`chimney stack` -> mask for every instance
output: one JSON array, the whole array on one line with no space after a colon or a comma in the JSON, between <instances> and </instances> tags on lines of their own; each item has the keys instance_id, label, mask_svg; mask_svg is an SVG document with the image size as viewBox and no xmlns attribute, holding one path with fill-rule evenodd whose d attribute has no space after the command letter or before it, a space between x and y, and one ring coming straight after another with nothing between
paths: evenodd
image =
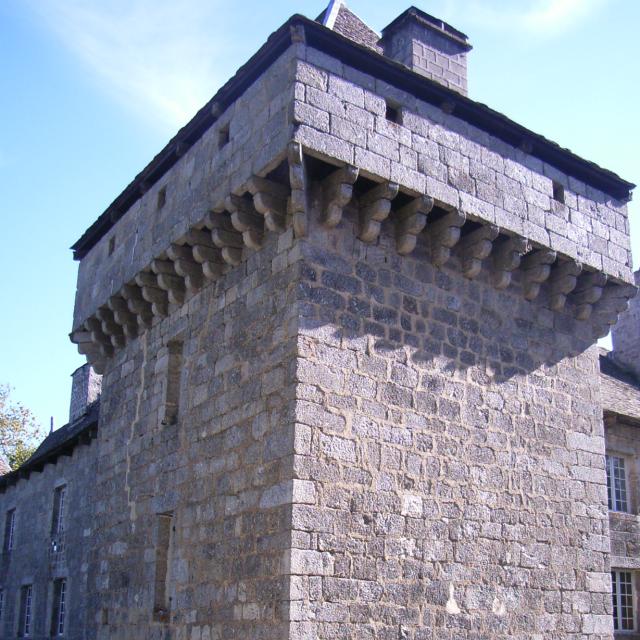
<instances>
[{"instance_id":1,"label":"chimney stack","mask_svg":"<svg viewBox=\"0 0 640 640\"><path fill-rule=\"evenodd\" d=\"M612 344L613 348L612 355L614 360L632 372L633 372L640 382L640 295L630 300L628 309L620 315L618 321L612 330ZM640 270L634 272L635 284L640 287Z\"/></svg>"},{"instance_id":2,"label":"chimney stack","mask_svg":"<svg viewBox=\"0 0 640 640\"><path fill-rule=\"evenodd\" d=\"M383 29L381 42L383 46L385 55L401 63L414 71L464 95L467 95L467 66L466 55L472 48L466 35L440 20L423 12L412 6Z\"/></svg>"},{"instance_id":3,"label":"chimney stack","mask_svg":"<svg viewBox=\"0 0 640 640\"><path fill-rule=\"evenodd\" d=\"M74 371L72 375L72 388L70 406L69 422L73 422L84 414L88 406L100 397L102 376L96 373L89 364L85 364Z\"/></svg>"}]
</instances>

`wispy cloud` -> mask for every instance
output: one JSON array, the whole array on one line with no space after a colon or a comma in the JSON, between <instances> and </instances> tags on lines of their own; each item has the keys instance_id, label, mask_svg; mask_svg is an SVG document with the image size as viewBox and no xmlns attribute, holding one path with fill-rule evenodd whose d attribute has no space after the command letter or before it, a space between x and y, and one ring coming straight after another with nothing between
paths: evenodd
<instances>
[{"instance_id":1,"label":"wispy cloud","mask_svg":"<svg viewBox=\"0 0 640 640\"><path fill-rule=\"evenodd\" d=\"M464 16L466 21L498 30L508 30L537 36L548 37L557 36L579 26L585 20L594 16L610 0L520 0L516 3L511 0L470 0L463 2L456 0L445 0L446 7L450 15Z\"/></svg>"},{"instance_id":2,"label":"wispy cloud","mask_svg":"<svg viewBox=\"0 0 640 640\"><path fill-rule=\"evenodd\" d=\"M217 75L216 64L225 48L225 33L214 27L220 23L221 0L113 0L109 2L96 2L92 0L30 0L30 7L84 65L104 91L127 107L142 115L148 122L171 128L184 124L211 95L224 78Z\"/></svg>"}]
</instances>

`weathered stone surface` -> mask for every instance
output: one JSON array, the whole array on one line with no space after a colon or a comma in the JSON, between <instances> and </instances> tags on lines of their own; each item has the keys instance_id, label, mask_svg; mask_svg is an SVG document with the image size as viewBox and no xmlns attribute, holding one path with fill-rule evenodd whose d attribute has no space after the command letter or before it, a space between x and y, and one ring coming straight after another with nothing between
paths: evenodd
<instances>
[{"instance_id":1,"label":"weathered stone surface","mask_svg":"<svg viewBox=\"0 0 640 640\"><path fill-rule=\"evenodd\" d=\"M600 298L618 313L620 285L631 280L626 206L547 165L521 148L511 147L457 118L450 104L430 105L305 44L299 29L285 52L219 118L89 251L81 261L72 340L105 371L99 436L73 474L88 486L77 516L88 541L78 541L80 567L70 567L69 609L78 605L69 638L208 640L326 639L611 640L611 541L616 565L639 567L636 520L608 517L604 446L631 447L631 425L606 424L619 440L605 444L602 392L591 315L603 323ZM34 518L34 539L2 575L13 614L18 585L34 580L39 634L47 634L47 574L27 573L45 525L29 503L21 517ZM65 467L59 463L0 493L0 513L32 498L38 508ZM436 73L464 91L462 69L441 68ZM564 188L564 203L555 198L554 182Z\"/></svg>"}]
</instances>

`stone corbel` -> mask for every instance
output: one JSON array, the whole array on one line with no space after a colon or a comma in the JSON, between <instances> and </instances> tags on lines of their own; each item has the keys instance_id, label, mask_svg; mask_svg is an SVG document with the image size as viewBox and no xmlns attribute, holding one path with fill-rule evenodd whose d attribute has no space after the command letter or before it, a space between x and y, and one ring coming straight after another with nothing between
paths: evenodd
<instances>
[{"instance_id":1,"label":"stone corbel","mask_svg":"<svg viewBox=\"0 0 640 640\"><path fill-rule=\"evenodd\" d=\"M276 232L284 232L286 228L287 203L289 196L289 189L285 186L267 179L255 176L250 179L247 188L253 198L253 203L255 210L263 216L265 226L268 230Z\"/></svg>"},{"instance_id":2,"label":"stone corbel","mask_svg":"<svg viewBox=\"0 0 640 640\"><path fill-rule=\"evenodd\" d=\"M347 165L337 170L332 173L322 181L322 196L323 204L322 223L326 226L331 228L337 226L341 221L344 209L351 200L353 195L353 186L358 177L360 171L355 166Z\"/></svg>"},{"instance_id":3,"label":"stone corbel","mask_svg":"<svg viewBox=\"0 0 640 640\"><path fill-rule=\"evenodd\" d=\"M381 228L381 224L389 215L391 208L391 201L397 196L399 189L399 184L391 182L385 182L378 185L365 193L358 199L359 211L359 225L358 236L361 241L369 243L373 242L378 238Z\"/></svg>"},{"instance_id":4,"label":"stone corbel","mask_svg":"<svg viewBox=\"0 0 640 640\"><path fill-rule=\"evenodd\" d=\"M83 326L90 335L91 343L93 344L94 348L101 357L111 357L113 354L113 346L109 337L104 334L101 321L95 317L91 317L86 320Z\"/></svg>"},{"instance_id":5,"label":"stone corbel","mask_svg":"<svg viewBox=\"0 0 640 640\"><path fill-rule=\"evenodd\" d=\"M111 309L107 307L102 307L97 310L95 316L100 321L102 332L104 335L108 337L112 345L117 348L124 346L125 342L125 337L121 326L115 322Z\"/></svg>"},{"instance_id":6,"label":"stone corbel","mask_svg":"<svg viewBox=\"0 0 640 640\"><path fill-rule=\"evenodd\" d=\"M540 292L541 286L549 277L551 273L551 265L556 261L557 255L555 251L547 249L541 249L530 253L523 258L521 268L522 270L524 295L525 299L531 301L536 299Z\"/></svg>"},{"instance_id":7,"label":"stone corbel","mask_svg":"<svg viewBox=\"0 0 640 640\"><path fill-rule=\"evenodd\" d=\"M166 292L159 288L156 275L148 272L141 272L136 275L135 280L136 284L140 287L142 296L151 306L153 316L164 317L168 316L168 296Z\"/></svg>"},{"instance_id":8,"label":"stone corbel","mask_svg":"<svg viewBox=\"0 0 640 640\"><path fill-rule=\"evenodd\" d=\"M242 257L242 250L244 245L242 235L233 229L228 218L220 210L208 213L205 224L211 231L211 236L214 246L220 249L222 258L229 265L236 266L240 264Z\"/></svg>"},{"instance_id":9,"label":"stone corbel","mask_svg":"<svg viewBox=\"0 0 640 640\"><path fill-rule=\"evenodd\" d=\"M226 209L231 213L231 222L234 228L242 234L243 241L246 246L252 249L260 249L262 245L264 236L264 229L265 219L255 209L252 201L242 197L231 194L226 198Z\"/></svg>"},{"instance_id":10,"label":"stone corbel","mask_svg":"<svg viewBox=\"0 0 640 640\"><path fill-rule=\"evenodd\" d=\"M434 201L430 196L424 195L414 199L409 203L394 212L396 244L396 249L399 254L404 255L408 255L415 249L417 241L417 237L425 227L427 222L427 217L434 205Z\"/></svg>"},{"instance_id":11,"label":"stone corbel","mask_svg":"<svg viewBox=\"0 0 640 640\"><path fill-rule=\"evenodd\" d=\"M308 192L307 188L308 184L305 162L301 144L297 142L290 142L288 149L289 176L291 192L287 206L288 211L292 218L294 233L297 238L305 237L308 231Z\"/></svg>"},{"instance_id":12,"label":"stone corbel","mask_svg":"<svg viewBox=\"0 0 640 640\"><path fill-rule=\"evenodd\" d=\"M185 239L188 245L190 245L194 261L201 265L203 275L210 280L216 280L224 271L224 262L222 258L220 250L213 244L210 231L203 229L201 230L192 230L187 233Z\"/></svg>"},{"instance_id":13,"label":"stone corbel","mask_svg":"<svg viewBox=\"0 0 640 640\"><path fill-rule=\"evenodd\" d=\"M619 315L627 309L629 300L635 296L638 290L636 286L628 284L622 285L609 284L605 287L601 298L593 309L593 324L598 337L603 337L608 334L609 330L617 321Z\"/></svg>"},{"instance_id":14,"label":"stone corbel","mask_svg":"<svg viewBox=\"0 0 640 640\"><path fill-rule=\"evenodd\" d=\"M461 239L456 247L456 251L460 256L463 275L470 279L477 277L481 271L482 267L482 263L491 253L493 246L493 241L499 236L499 228L495 225L490 224L484 225L473 231Z\"/></svg>"},{"instance_id":15,"label":"stone corbel","mask_svg":"<svg viewBox=\"0 0 640 640\"><path fill-rule=\"evenodd\" d=\"M438 220L428 225L427 230L431 247L431 251L432 261L435 266L440 267L444 265L450 258L452 249L460 239L461 229L466 220L466 213L454 209Z\"/></svg>"},{"instance_id":16,"label":"stone corbel","mask_svg":"<svg viewBox=\"0 0 640 640\"><path fill-rule=\"evenodd\" d=\"M210 280L214 280L221 276L224 271L224 261L219 249L212 243L211 234L208 230L200 229L202 230L190 231L187 235L187 241L191 246L191 252L195 261L202 266L202 272L205 278Z\"/></svg>"},{"instance_id":17,"label":"stone corbel","mask_svg":"<svg viewBox=\"0 0 640 640\"><path fill-rule=\"evenodd\" d=\"M70 336L71 342L75 344L80 354L86 357L94 369L98 374L103 374L105 366L104 359L106 357L102 352L101 348L92 341L91 332L82 329L71 332Z\"/></svg>"},{"instance_id":18,"label":"stone corbel","mask_svg":"<svg viewBox=\"0 0 640 640\"><path fill-rule=\"evenodd\" d=\"M567 296L574 290L577 284L578 277L582 271L582 265L572 260L557 264L552 270L550 278L550 308L555 311L563 311L566 305Z\"/></svg>"},{"instance_id":19,"label":"stone corbel","mask_svg":"<svg viewBox=\"0 0 640 640\"><path fill-rule=\"evenodd\" d=\"M184 279L185 286L188 291L194 292L200 289L203 284L203 273L202 266L193 260L193 253L191 248L186 245L171 244L167 250L167 255L173 263L176 273Z\"/></svg>"},{"instance_id":20,"label":"stone corbel","mask_svg":"<svg viewBox=\"0 0 640 640\"><path fill-rule=\"evenodd\" d=\"M593 309L593 305L599 301L603 294L603 291L608 279L607 275L601 272L583 273L579 279L574 290L571 295L571 302L576 305L576 318L579 320L586 320L590 318Z\"/></svg>"},{"instance_id":21,"label":"stone corbel","mask_svg":"<svg viewBox=\"0 0 640 640\"><path fill-rule=\"evenodd\" d=\"M510 237L494 246L493 257L493 283L496 288L501 289L507 288L511 282L513 273L520 265L522 256L530 250L530 245L527 239L520 237Z\"/></svg>"},{"instance_id":22,"label":"stone corbel","mask_svg":"<svg viewBox=\"0 0 640 640\"><path fill-rule=\"evenodd\" d=\"M174 263L169 260L156 259L151 262L150 268L156 275L157 283L159 288L167 292L169 302L180 305L183 304L185 295L185 286L184 279L176 274Z\"/></svg>"},{"instance_id":23,"label":"stone corbel","mask_svg":"<svg viewBox=\"0 0 640 640\"><path fill-rule=\"evenodd\" d=\"M153 318L153 312L151 304L146 301L143 297L141 288L136 284L125 284L120 292L127 305L130 312L136 316L136 322L140 330L144 331L152 326Z\"/></svg>"},{"instance_id":24,"label":"stone corbel","mask_svg":"<svg viewBox=\"0 0 640 640\"><path fill-rule=\"evenodd\" d=\"M111 297L107 303L113 314L114 321L121 326L124 334L128 338L135 338L138 334L138 325L136 316L129 311L128 304L126 300L122 297L117 295Z\"/></svg>"}]
</instances>

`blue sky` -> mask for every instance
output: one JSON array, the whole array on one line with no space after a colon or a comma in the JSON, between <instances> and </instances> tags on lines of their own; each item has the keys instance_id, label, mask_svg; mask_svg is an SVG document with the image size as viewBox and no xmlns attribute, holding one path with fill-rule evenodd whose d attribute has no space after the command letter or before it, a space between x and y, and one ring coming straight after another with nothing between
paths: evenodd
<instances>
[{"instance_id":1,"label":"blue sky","mask_svg":"<svg viewBox=\"0 0 640 640\"><path fill-rule=\"evenodd\" d=\"M69 340L77 267L68 248L187 120L264 42L267 36L295 12L314 17L324 8L320 3L283 1L231 3L207 0L5 0L0 3L0 213L2 248L0 259L3 312L0 316L0 382L14 386L13 397L32 409L43 425L53 416L58 427L67 421L71 371L84 362ZM640 99L638 71L640 3L632 0L422 0L415 5L467 33L474 47L469 59L470 96L633 182L640 182L638 106ZM352 0L347 5L378 31L409 5L393 0L382 3ZM630 203L634 256L640 256L640 205Z\"/></svg>"}]
</instances>

